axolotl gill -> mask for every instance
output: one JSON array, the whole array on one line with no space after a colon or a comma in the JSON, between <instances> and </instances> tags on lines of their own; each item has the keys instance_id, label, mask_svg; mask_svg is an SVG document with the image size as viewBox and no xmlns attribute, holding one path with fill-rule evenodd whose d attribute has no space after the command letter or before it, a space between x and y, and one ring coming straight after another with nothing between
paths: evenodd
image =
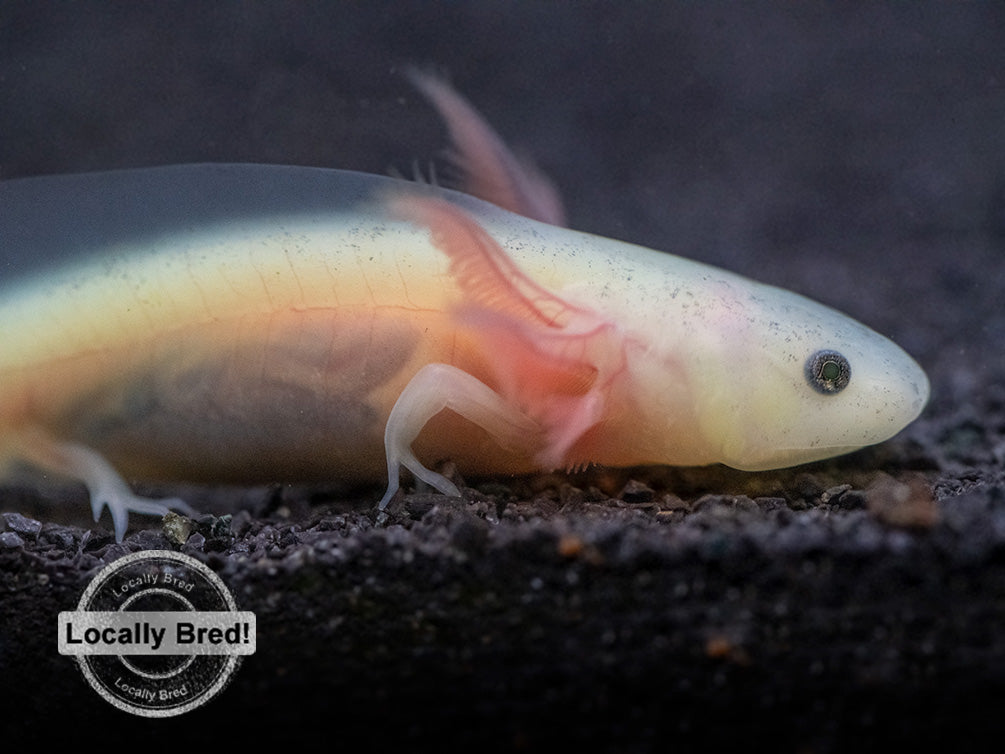
<instances>
[{"instance_id":1,"label":"axolotl gill","mask_svg":"<svg viewBox=\"0 0 1005 754\"><path fill-rule=\"evenodd\" d=\"M463 475L501 475L587 465L724 464L748 471L790 466L839 454L890 438L917 416L929 397L926 374L903 350L862 324L807 298L673 255L566 229L561 201L546 177L513 154L471 106L440 78L414 72L411 79L446 119L464 191L334 169L238 164L203 164L0 181L0 456L6 469L26 465L85 483L96 519L107 504L120 541L131 513L160 514L185 502L138 497L123 479L213 481L389 480L381 510L398 490L402 466L443 494L460 495L455 484L429 467L449 458Z\"/></svg>"}]
</instances>

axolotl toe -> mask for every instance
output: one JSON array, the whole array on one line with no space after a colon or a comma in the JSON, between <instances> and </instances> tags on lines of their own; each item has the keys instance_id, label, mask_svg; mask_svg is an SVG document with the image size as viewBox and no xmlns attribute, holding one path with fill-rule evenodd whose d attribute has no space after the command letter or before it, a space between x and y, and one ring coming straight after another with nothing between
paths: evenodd
<instances>
[{"instance_id":1,"label":"axolotl toe","mask_svg":"<svg viewBox=\"0 0 1005 754\"><path fill-rule=\"evenodd\" d=\"M414 80L448 120L468 189L497 203L436 187L340 170L258 165L206 164L0 181L0 324L0 456L6 465L23 461L86 483L96 517L107 504L120 540L130 512L161 514L185 503L139 498L122 479L220 481L388 480L382 509L397 491L402 466L446 495L459 490L429 466L450 458L463 474L485 476L596 464L725 464L748 471L795 465L843 453L892 437L917 416L927 401L929 383L920 367L899 347L860 323L798 295L676 256L560 227L562 204L541 173L516 160L471 107L439 79L415 73Z\"/></svg>"}]
</instances>

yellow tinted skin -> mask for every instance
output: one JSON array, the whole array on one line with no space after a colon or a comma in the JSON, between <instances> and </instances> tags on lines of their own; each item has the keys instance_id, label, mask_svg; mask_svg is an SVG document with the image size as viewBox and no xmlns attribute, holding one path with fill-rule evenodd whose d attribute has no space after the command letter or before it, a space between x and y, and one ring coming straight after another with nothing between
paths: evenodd
<instances>
[{"instance_id":1,"label":"yellow tinted skin","mask_svg":"<svg viewBox=\"0 0 1005 754\"><path fill-rule=\"evenodd\" d=\"M917 416L928 398L928 381L919 366L893 343L846 316L797 295L675 256L529 219L561 220L561 203L543 176L513 158L474 110L440 81L418 75L417 82L449 122L464 164L480 171L471 187L521 213L517 214L460 193L346 171L257 165L197 165L0 182L0 325L0 460L23 461L82 480L89 489L95 518L107 504L120 540L130 511L159 514L183 501L152 501L134 495L121 478L238 482L334 479L389 482L381 507L392 499L402 466L447 495L458 489L427 465L450 458L464 475L481 476L595 464L724 464L750 470L789 466L831 456L890 438Z\"/></svg>"},{"instance_id":2,"label":"yellow tinted skin","mask_svg":"<svg viewBox=\"0 0 1005 754\"><path fill-rule=\"evenodd\" d=\"M573 355L605 375L597 406L578 406L593 387L571 388L568 417L589 417L553 465L721 462L748 470L800 464L889 438L914 418L924 405L929 389L921 368L893 343L841 314L799 296L674 256L537 222L455 193L427 189L421 201L444 201L490 236L520 272L572 312L559 330L507 318L459 283L445 251L431 241L430 225L388 212L383 197L408 185L361 174L257 166L191 167L6 182L0 192L6 222L35 195L54 199L62 217L90 217L91 238L66 244L75 262L39 273L24 272L1 290L0 316L6 335L0 352L0 424L6 458L26 457L70 474L77 467L51 459L51 448L70 441L91 448L127 475L164 479L379 479L385 472L388 415L407 384L425 364L450 364L498 393L512 426L542 429L497 439L449 411L422 422L415 446L422 460L457 459L463 473L480 475L539 469L552 441L541 422L563 423L565 407L541 409L532 384L506 394L506 364L492 364L501 330L518 329L522 345L558 362ZM154 232L111 232L101 224L156 205L177 192L240 202L240 186L251 182L272 186L240 222L227 206L172 229L167 217ZM841 353L849 362L851 378L840 392L822 393L807 380L806 361L821 349ZM286 192L302 183L305 194L326 187L328 211L301 212L270 192ZM93 214L93 192L111 185L124 195L107 206L105 218ZM35 230L7 223L4 242L20 243ZM533 381L535 372L514 364L512 373Z\"/></svg>"}]
</instances>

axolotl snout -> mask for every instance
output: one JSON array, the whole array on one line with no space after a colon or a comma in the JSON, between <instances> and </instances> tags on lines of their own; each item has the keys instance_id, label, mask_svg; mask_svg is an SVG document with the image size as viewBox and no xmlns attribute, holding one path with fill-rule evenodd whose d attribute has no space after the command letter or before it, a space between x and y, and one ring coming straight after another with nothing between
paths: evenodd
<instances>
[{"instance_id":1,"label":"axolotl snout","mask_svg":"<svg viewBox=\"0 0 1005 754\"><path fill-rule=\"evenodd\" d=\"M558 226L561 210L543 178L513 159L482 121L441 81L416 77L451 126L463 168L482 183L470 189L507 209L463 193L340 170L254 165L196 165L13 180L0 183L0 324L0 456L9 465L22 460L87 484L96 516L108 504L120 540L130 512L161 513L182 501L154 501L134 495L122 479L232 481L388 478L382 508L396 492L401 466L445 494L459 494L454 484L429 467L450 458L463 474L480 476L586 465L725 464L749 471L788 466L832 456L890 438L918 415L928 398L928 381L919 366L894 343L829 307L700 263Z\"/></svg>"}]
</instances>

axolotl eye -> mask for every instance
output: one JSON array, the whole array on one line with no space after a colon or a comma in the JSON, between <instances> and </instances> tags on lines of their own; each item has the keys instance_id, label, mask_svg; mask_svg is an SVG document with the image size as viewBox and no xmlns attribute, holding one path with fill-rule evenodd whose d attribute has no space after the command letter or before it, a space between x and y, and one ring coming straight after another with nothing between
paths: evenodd
<instances>
[{"instance_id":1,"label":"axolotl eye","mask_svg":"<svg viewBox=\"0 0 1005 754\"><path fill-rule=\"evenodd\" d=\"M810 385L817 391L826 395L834 394L843 390L849 383L851 375L851 368L847 359L841 353L831 350L819 350L811 355L805 363L805 376Z\"/></svg>"}]
</instances>

